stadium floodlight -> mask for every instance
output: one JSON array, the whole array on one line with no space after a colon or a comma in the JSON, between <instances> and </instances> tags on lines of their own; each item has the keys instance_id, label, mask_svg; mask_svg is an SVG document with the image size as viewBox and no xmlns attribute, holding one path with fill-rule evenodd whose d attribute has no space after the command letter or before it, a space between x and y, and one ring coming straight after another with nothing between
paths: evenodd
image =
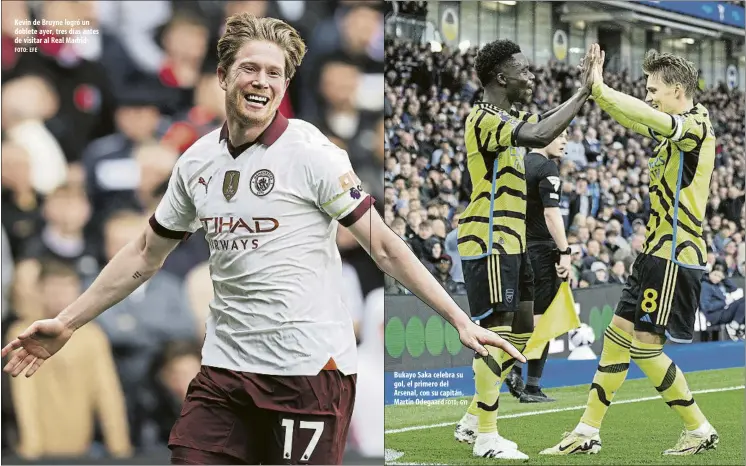
<instances>
[{"instance_id":1,"label":"stadium floodlight","mask_svg":"<svg viewBox=\"0 0 746 466\"><path fill-rule=\"evenodd\" d=\"M430 48L433 53L440 53L442 50L442 46L440 43L440 42L435 41L431 41L430 44Z\"/></svg>"},{"instance_id":2,"label":"stadium floodlight","mask_svg":"<svg viewBox=\"0 0 746 466\"><path fill-rule=\"evenodd\" d=\"M467 51L471 45L470 41L469 40L465 40L461 42L460 42L458 46L459 49L462 54L467 52Z\"/></svg>"},{"instance_id":3,"label":"stadium floodlight","mask_svg":"<svg viewBox=\"0 0 746 466\"><path fill-rule=\"evenodd\" d=\"M681 42L687 44L691 45L695 43L695 40L692 38L681 38Z\"/></svg>"}]
</instances>

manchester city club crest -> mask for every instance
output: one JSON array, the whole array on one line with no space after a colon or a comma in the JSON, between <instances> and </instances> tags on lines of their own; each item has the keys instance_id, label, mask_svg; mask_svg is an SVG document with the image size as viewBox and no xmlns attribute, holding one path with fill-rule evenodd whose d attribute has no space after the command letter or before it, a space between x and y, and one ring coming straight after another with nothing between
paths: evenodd
<instances>
[{"instance_id":1,"label":"manchester city club crest","mask_svg":"<svg viewBox=\"0 0 746 466\"><path fill-rule=\"evenodd\" d=\"M266 169L262 169L254 173L250 181L250 188L253 193L258 196L265 196L273 189L275 182L275 178L272 172Z\"/></svg>"}]
</instances>

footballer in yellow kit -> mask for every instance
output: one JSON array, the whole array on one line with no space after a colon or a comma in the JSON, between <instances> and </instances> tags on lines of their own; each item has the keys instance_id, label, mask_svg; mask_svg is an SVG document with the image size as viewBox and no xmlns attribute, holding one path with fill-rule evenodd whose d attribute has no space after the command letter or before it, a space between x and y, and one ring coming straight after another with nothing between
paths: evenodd
<instances>
[{"instance_id":1,"label":"footballer in yellow kit","mask_svg":"<svg viewBox=\"0 0 746 466\"><path fill-rule=\"evenodd\" d=\"M697 68L689 61L668 53L647 52L642 68L647 77L645 102L609 88L602 81L603 53L596 51L591 95L598 105L622 125L654 140L657 144L649 161L651 214L649 219L644 250L636 259L611 323L605 332L603 350L597 371L590 389L586 410L576 428L565 435L560 443L540 454L561 455L598 452L601 448L599 429L613 398L625 379L631 359L637 364L666 402L682 419L685 429L674 447L664 451L663 455L691 455L715 448L720 438L695 402L682 372L662 350L666 339L679 343L691 343L706 259L706 247L703 231L710 181L714 166L716 140L707 109L693 102L698 76Z\"/></svg>"}]
</instances>

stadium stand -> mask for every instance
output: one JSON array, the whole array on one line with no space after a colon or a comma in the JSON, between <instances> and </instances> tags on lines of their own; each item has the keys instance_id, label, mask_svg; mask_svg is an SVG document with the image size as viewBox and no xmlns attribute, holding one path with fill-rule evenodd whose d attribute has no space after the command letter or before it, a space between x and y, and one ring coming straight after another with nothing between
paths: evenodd
<instances>
[{"instance_id":1,"label":"stadium stand","mask_svg":"<svg viewBox=\"0 0 746 466\"><path fill-rule=\"evenodd\" d=\"M476 46L463 50L445 47L435 53L428 43L386 38L386 55L395 58L386 62L385 113L385 219L450 291L464 292L450 282L463 282L456 243L458 217L469 200L470 184L465 166L463 123L479 85L472 66L477 52ZM647 158L652 152L651 142L616 124L595 105L589 101L569 128L569 140L560 171L563 181L561 204L569 241L575 250L572 286L583 288L623 282L635 257L641 250L649 211ZM746 153L744 149L744 94L742 90L730 90L722 82L713 87L700 90L695 100L712 109L713 121L718 139L716 169L712 182L705 229L709 246L708 265L721 261L727 266L727 277L746 277L744 266L744 180L746 176ZM533 102L521 110L542 113L564 102L578 88L577 70L553 60L545 66L532 65L531 71L537 76ZM606 73L604 79L611 87L638 97L644 96L645 78L634 80L624 71L620 74ZM398 294L408 292L387 276L387 293ZM435 271L437 264L451 271L447 279Z\"/></svg>"},{"instance_id":2,"label":"stadium stand","mask_svg":"<svg viewBox=\"0 0 746 466\"><path fill-rule=\"evenodd\" d=\"M102 266L142 227L165 191L174 162L198 138L218 128L225 119L224 95L216 79L216 48L226 17L242 11L283 19L299 30L309 51L280 108L285 116L309 120L347 152L367 191L382 200L383 126L381 92L383 80L383 6L380 2L180 1L138 2L11 2L3 5L2 38L2 188L3 342L41 315L56 314L96 277ZM137 463L163 464L168 461L167 438L189 382L197 372L207 303L213 297L206 262L210 253L200 233L178 246L153 280L103 315L67 358L52 359L36 378L9 383L7 374L2 373L2 461L39 460L65 456L80 464L118 458ZM345 299L357 323L362 355L361 376L368 381L359 396L375 400L382 357L383 300L368 297L383 286L382 275L365 252L342 231L339 240L348 292ZM32 19L60 20L80 19L89 22L85 44L40 44L36 53L17 51L15 39L28 38L17 22ZM359 434L384 421L359 414L351 427L346 463L382 462L383 446L377 437ZM64 376L66 363L75 368L67 377L90 377L85 373L99 366L106 372L89 376L104 378L110 408L102 412L95 385L69 399L86 381L47 387L35 401L18 393L44 384L44 374ZM68 415L84 418L72 424L62 421Z\"/></svg>"}]
</instances>

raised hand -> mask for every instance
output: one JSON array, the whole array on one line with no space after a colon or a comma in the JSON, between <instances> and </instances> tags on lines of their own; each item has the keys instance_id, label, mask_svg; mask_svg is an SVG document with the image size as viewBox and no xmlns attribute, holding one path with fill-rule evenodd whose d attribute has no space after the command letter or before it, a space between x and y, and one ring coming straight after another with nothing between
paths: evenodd
<instances>
[{"instance_id":1,"label":"raised hand","mask_svg":"<svg viewBox=\"0 0 746 466\"><path fill-rule=\"evenodd\" d=\"M603 67L605 59L605 52L600 50L600 46L598 44L594 44L591 48L595 48L593 58L593 62L591 68L591 83L603 83Z\"/></svg>"},{"instance_id":2,"label":"raised hand","mask_svg":"<svg viewBox=\"0 0 746 466\"><path fill-rule=\"evenodd\" d=\"M581 81L583 86L586 90L591 91L592 87L595 82L603 83L602 72L602 68L605 57L605 53L600 50L600 46L597 44L593 44L589 49L578 68L581 73Z\"/></svg>"},{"instance_id":3,"label":"raised hand","mask_svg":"<svg viewBox=\"0 0 746 466\"><path fill-rule=\"evenodd\" d=\"M578 71L580 72L581 83L583 88L589 92L591 91L593 83L591 79L591 72L593 65L593 53L594 49L593 44L589 49L584 57L582 58L578 67Z\"/></svg>"},{"instance_id":4,"label":"raised hand","mask_svg":"<svg viewBox=\"0 0 746 466\"><path fill-rule=\"evenodd\" d=\"M44 362L60 350L67 342L73 334L73 330L65 326L59 319L46 319L35 322L16 338L2 349L2 358L14 351L12 357L3 370L15 377L21 374L27 367L31 366L26 373L26 377L31 377Z\"/></svg>"}]
</instances>

